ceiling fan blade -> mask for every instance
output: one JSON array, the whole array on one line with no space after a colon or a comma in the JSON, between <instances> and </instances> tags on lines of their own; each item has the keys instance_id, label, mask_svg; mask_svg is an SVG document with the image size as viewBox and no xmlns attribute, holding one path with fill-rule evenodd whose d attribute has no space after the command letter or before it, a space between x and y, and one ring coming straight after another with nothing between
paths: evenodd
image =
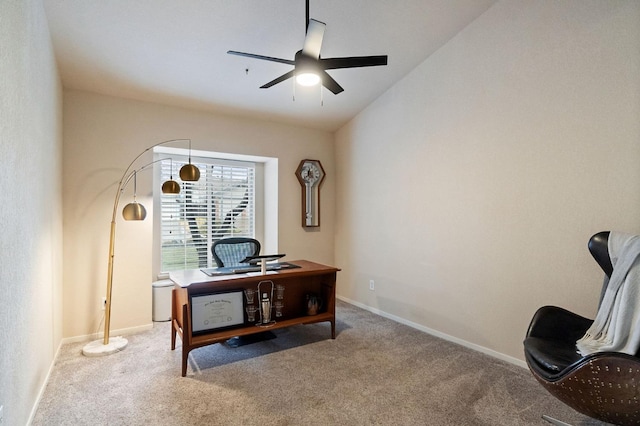
<instances>
[{"instance_id":1,"label":"ceiling fan blade","mask_svg":"<svg viewBox=\"0 0 640 426\"><path fill-rule=\"evenodd\" d=\"M306 35L303 47L302 52L305 56L315 58L313 59L318 59L320 54L324 32L325 32L326 24L322 22L313 19L309 19L308 24Z\"/></svg>"},{"instance_id":2,"label":"ceiling fan blade","mask_svg":"<svg viewBox=\"0 0 640 426\"><path fill-rule=\"evenodd\" d=\"M292 60L283 59L254 54L235 51L229 50L227 53L229 54L246 57L257 59L265 60L275 62L282 63L290 65L295 65L295 62Z\"/></svg>"},{"instance_id":3,"label":"ceiling fan blade","mask_svg":"<svg viewBox=\"0 0 640 426\"><path fill-rule=\"evenodd\" d=\"M322 85L324 86L334 94L338 94L344 91L344 90L329 74L324 71L322 71L320 75L322 80Z\"/></svg>"},{"instance_id":4,"label":"ceiling fan blade","mask_svg":"<svg viewBox=\"0 0 640 426\"><path fill-rule=\"evenodd\" d=\"M338 69L345 68L366 67L387 65L387 55L382 55L378 56L347 57L339 58L324 58L320 59L320 64L323 69Z\"/></svg>"},{"instance_id":5,"label":"ceiling fan blade","mask_svg":"<svg viewBox=\"0 0 640 426\"><path fill-rule=\"evenodd\" d=\"M261 89L269 88L292 77L294 76L295 70L292 70L287 73L267 83L260 87Z\"/></svg>"}]
</instances>

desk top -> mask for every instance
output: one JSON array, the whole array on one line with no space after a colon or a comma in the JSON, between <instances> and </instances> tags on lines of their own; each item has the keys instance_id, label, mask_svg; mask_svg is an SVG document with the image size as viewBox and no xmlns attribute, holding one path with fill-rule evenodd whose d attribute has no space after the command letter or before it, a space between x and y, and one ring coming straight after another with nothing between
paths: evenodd
<instances>
[{"instance_id":1,"label":"desk top","mask_svg":"<svg viewBox=\"0 0 640 426\"><path fill-rule=\"evenodd\" d=\"M287 262L298 266L300 268L285 269L274 271L268 271L264 276L259 272L254 272L226 275L220 275L210 276L198 269L185 270L170 272L169 277L175 284L183 288L188 287L193 284L207 283L228 282L239 280L259 280L268 279L271 277L275 278L279 276L301 276L335 272L340 271L340 269L330 266L320 264L305 260L296 260Z\"/></svg>"}]
</instances>

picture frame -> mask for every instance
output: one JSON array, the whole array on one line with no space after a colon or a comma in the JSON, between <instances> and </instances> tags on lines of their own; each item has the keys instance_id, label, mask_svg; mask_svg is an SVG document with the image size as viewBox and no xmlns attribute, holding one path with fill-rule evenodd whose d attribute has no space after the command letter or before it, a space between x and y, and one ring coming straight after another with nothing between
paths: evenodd
<instances>
[{"instance_id":1,"label":"picture frame","mask_svg":"<svg viewBox=\"0 0 640 426\"><path fill-rule=\"evenodd\" d=\"M218 330L230 328L244 324L244 309L243 290L235 291L200 294L194 294L190 296L192 329L194 334L201 334L213 330Z\"/></svg>"}]
</instances>

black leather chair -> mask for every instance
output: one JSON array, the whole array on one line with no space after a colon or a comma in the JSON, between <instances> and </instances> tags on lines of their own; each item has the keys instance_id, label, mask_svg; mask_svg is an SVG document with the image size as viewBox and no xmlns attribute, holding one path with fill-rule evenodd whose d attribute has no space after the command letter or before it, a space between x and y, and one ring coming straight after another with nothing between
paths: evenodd
<instances>
[{"instance_id":1,"label":"black leather chair","mask_svg":"<svg viewBox=\"0 0 640 426\"><path fill-rule=\"evenodd\" d=\"M229 238L224 238L214 242L211 248L213 257L218 267L229 267L242 265L240 262L249 256L256 256L260 254L261 246L258 240L252 238L238 237L231 237Z\"/></svg>"},{"instance_id":2,"label":"black leather chair","mask_svg":"<svg viewBox=\"0 0 640 426\"><path fill-rule=\"evenodd\" d=\"M577 411L590 417L606 422L622 425L640 424L640 357L617 352L597 352L584 357L577 352L576 341L582 337L593 321L561 308L553 306L544 306L536 312L529 327L524 344L525 358L530 370L539 383L554 396ZM589 251L608 277L614 270L608 253L608 243L609 232L602 232L593 236L589 242ZM549 422L557 424L566 424L544 416ZM606 283L601 291L600 302L606 289Z\"/></svg>"}]
</instances>

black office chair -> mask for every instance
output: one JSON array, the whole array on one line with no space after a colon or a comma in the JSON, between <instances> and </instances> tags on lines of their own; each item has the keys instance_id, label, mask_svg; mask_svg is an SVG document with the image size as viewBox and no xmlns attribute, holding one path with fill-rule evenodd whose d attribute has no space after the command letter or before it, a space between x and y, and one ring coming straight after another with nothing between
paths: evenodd
<instances>
[{"instance_id":1,"label":"black office chair","mask_svg":"<svg viewBox=\"0 0 640 426\"><path fill-rule=\"evenodd\" d=\"M530 324L524 344L525 358L530 370L539 383L554 396L577 411L590 417L606 422L622 425L640 424L640 357L617 352L598 352L585 356L578 353L575 342L583 336L593 321L561 308L553 306L544 306L536 312ZM608 242L609 232L602 232L593 236L589 242L589 251L609 278L614 270L608 252ZM566 424L543 415L550 423L561 425ZM606 281L599 298L601 303L606 289Z\"/></svg>"},{"instance_id":2,"label":"black office chair","mask_svg":"<svg viewBox=\"0 0 640 426\"><path fill-rule=\"evenodd\" d=\"M228 267L244 265L240 262L249 256L256 256L260 254L261 246L258 240L252 238L238 237L232 237L230 238L224 238L213 243L211 250L215 261L218 267Z\"/></svg>"}]
</instances>

